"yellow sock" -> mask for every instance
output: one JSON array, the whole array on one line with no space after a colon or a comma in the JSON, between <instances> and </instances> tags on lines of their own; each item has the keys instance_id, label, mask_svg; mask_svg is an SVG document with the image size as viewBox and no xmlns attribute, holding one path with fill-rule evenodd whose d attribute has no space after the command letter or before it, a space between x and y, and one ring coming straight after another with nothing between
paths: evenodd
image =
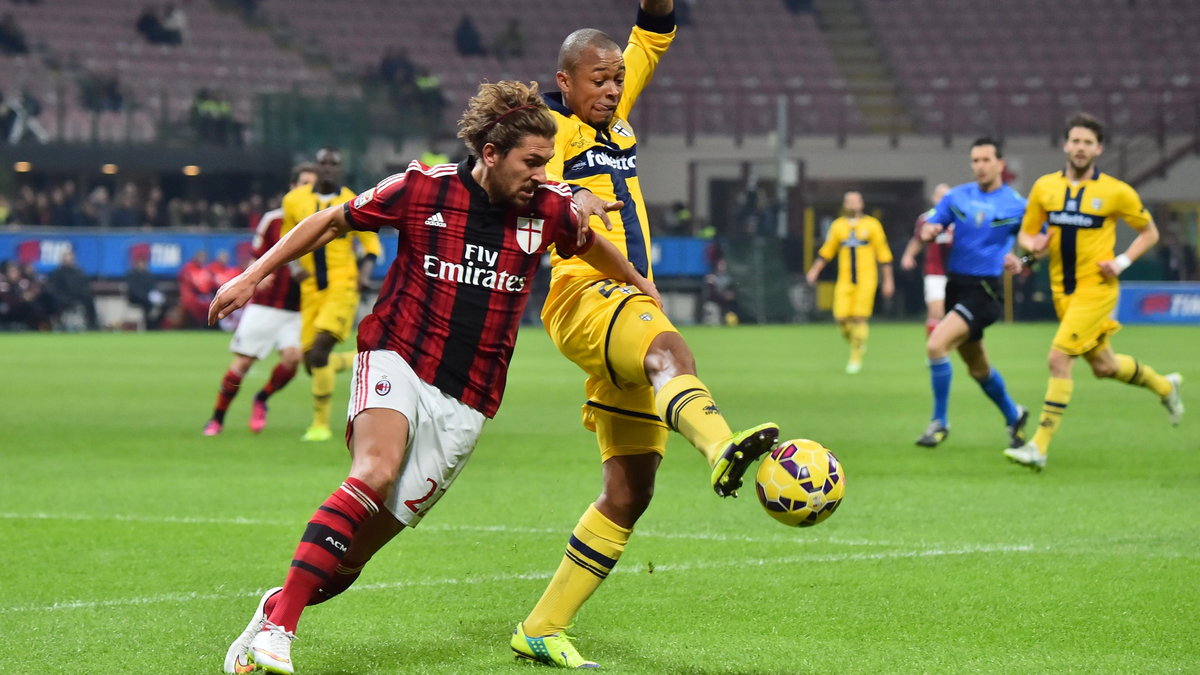
<instances>
[{"instance_id":1,"label":"yellow sock","mask_svg":"<svg viewBox=\"0 0 1200 675\"><path fill-rule=\"evenodd\" d=\"M352 367L356 356L356 352L336 352L329 355L329 365L333 368L335 373L339 373Z\"/></svg>"},{"instance_id":2,"label":"yellow sock","mask_svg":"<svg viewBox=\"0 0 1200 675\"><path fill-rule=\"evenodd\" d=\"M542 637L564 631L585 602L612 570L629 540L632 530L618 526L598 511L593 503L586 511L573 531L563 559L543 595L523 623L526 636Z\"/></svg>"},{"instance_id":3,"label":"yellow sock","mask_svg":"<svg viewBox=\"0 0 1200 675\"><path fill-rule=\"evenodd\" d=\"M852 324L850 335L850 360L853 362L861 362L862 357L869 332L868 326L865 322Z\"/></svg>"},{"instance_id":4,"label":"yellow sock","mask_svg":"<svg viewBox=\"0 0 1200 675\"><path fill-rule=\"evenodd\" d=\"M844 339L848 341L852 340L853 328L853 322L847 321L843 321L838 323L839 330L843 336Z\"/></svg>"},{"instance_id":5,"label":"yellow sock","mask_svg":"<svg viewBox=\"0 0 1200 675\"><path fill-rule=\"evenodd\" d=\"M1124 354L1116 354L1118 368L1114 378L1120 381L1149 389L1160 397L1164 397L1170 394L1172 387L1171 383L1147 364L1141 363L1132 357Z\"/></svg>"},{"instance_id":6,"label":"yellow sock","mask_svg":"<svg viewBox=\"0 0 1200 675\"><path fill-rule=\"evenodd\" d=\"M1061 423L1061 419L1069 403L1073 390L1073 380L1068 378L1062 378L1050 377L1042 411L1039 420L1039 424L1032 441L1043 455L1047 452L1053 436Z\"/></svg>"},{"instance_id":7,"label":"yellow sock","mask_svg":"<svg viewBox=\"0 0 1200 675\"><path fill-rule=\"evenodd\" d=\"M732 435L731 430L704 384L695 375L681 375L670 380L655 394L655 409L660 418L673 430L677 431L705 456L710 466L714 464Z\"/></svg>"},{"instance_id":8,"label":"yellow sock","mask_svg":"<svg viewBox=\"0 0 1200 675\"><path fill-rule=\"evenodd\" d=\"M313 414L313 426L320 426L329 427L332 395L336 379L333 365L327 365L323 367L311 368L312 380Z\"/></svg>"}]
</instances>

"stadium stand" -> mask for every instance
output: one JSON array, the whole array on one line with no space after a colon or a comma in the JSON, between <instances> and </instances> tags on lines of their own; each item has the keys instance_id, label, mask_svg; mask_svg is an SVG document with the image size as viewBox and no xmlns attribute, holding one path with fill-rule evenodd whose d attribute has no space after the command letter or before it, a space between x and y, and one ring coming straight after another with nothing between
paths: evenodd
<instances>
[{"instance_id":1,"label":"stadium stand","mask_svg":"<svg viewBox=\"0 0 1200 675\"><path fill-rule=\"evenodd\" d=\"M324 0L261 0L255 22L227 4L206 0L186 3L187 35L181 45L150 44L135 29L142 0L60 0L30 4L14 3L7 8L27 36L31 53L0 56L0 91L10 97L24 89L43 104L42 122L53 139L146 142L182 133L199 89L210 89L229 97L235 119L244 124L252 120L255 94L286 91L361 99L363 75L374 71L389 48L404 46L415 65L436 75L448 104L441 114L448 129L461 103L482 80L533 79L552 87L554 54L563 35L580 26L594 26L623 39L631 19L628 4L609 2L547 4L530 1L480 3L462 0L406 4L401 12L388 0L331 3ZM1067 111L1082 108L1098 111L1118 131L1154 132L1153 126L1189 130L1200 124L1200 3L1164 0L1069 0L1049 4L1031 0L853 0L869 30L908 116L901 128L926 133L1042 133ZM789 12L783 2L738 2L715 0L693 4L684 32L641 105L641 133L725 134L740 137L774 131L778 95L789 97L792 134L847 134L882 130L863 116L874 104L853 69L836 55L862 48L843 44L828 3L816 2L813 11ZM454 49L453 30L464 14L473 18L488 48L512 18L521 27L523 54L462 56ZM94 79L113 80L124 101L98 110L82 103Z\"/></svg>"},{"instance_id":2,"label":"stadium stand","mask_svg":"<svg viewBox=\"0 0 1200 675\"><path fill-rule=\"evenodd\" d=\"M664 133L767 133L775 128L776 94L786 93L794 99L795 127L806 133L862 130L861 120L812 13L791 14L779 3L704 2L691 11L685 39L680 39L656 75L655 87L646 94L640 130ZM445 120L456 118L460 103L475 90L480 81L510 78L534 80L553 87L553 58L563 37L574 29L586 26L602 29L622 42L633 19L630 7L615 3L478 3L467 0L446 0L433 4L418 4L398 13L387 0L360 0L353 11L319 0L263 0L262 9L271 24L286 26L299 40L320 45L348 62L334 67L360 72L374 68L390 46L405 45L413 62L437 74L449 105ZM488 45L511 18L519 18L526 44L524 55L502 59L493 55L462 57L454 49L452 32L464 13L471 16ZM745 39L729 40L731 34Z\"/></svg>"},{"instance_id":3,"label":"stadium stand","mask_svg":"<svg viewBox=\"0 0 1200 675\"><path fill-rule=\"evenodd\" d=\"M1148 132L1157 125L1194 132L1200 112L1200 3L1171 0L1067 0L1051 3L1034 0L1010 0L1001 4L984 0L860 0L895 75L906 92L920 131L974 133L981 129L1010 133L1038 133L1073 109L1095 110L1119 132Z\"/></svg>"},{"instance_id":4,"label":"stadium stand","mask_svg":"<svg viewBox=\"0 0 1200 675\"><path fill-rule=\"evenodd\" d=\"M31 43L31 54L0 58L0 86L6 94L26 87L41 100L47 112L41 119L52 137L63 140L150 141L160 137L160 120L168 130L186 122L198 90L209 88L223 91L230 98L234 117L243 123L250 121L255 93L297 91L305 93L358 95L357 85L338 82L328 69L310 67L297 52L279 47L266 30L247 25L239 14L222 9L209 2L190 2L183 6L187 16L187 34L181 45L151 45L134 28L145 3L140 0L109 0L100 4L83 0L59 0L52 2L7 5ZM94 117L84 104L83 83L93 77L115 78L124 99L118 109L99 111Z\"/></svg>"}]
</instances>

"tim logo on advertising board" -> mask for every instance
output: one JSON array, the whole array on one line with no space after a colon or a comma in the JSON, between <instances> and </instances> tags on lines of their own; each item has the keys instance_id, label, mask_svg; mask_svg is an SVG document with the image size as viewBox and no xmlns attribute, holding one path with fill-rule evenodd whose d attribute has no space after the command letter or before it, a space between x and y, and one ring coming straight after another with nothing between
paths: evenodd
<instances>
[{"instance_id":1,"label":"tim logo on advertising board","mask_svg":"<svg viewBox=\"0 0 1200 675\"><path fill-rule=\"evenodd\" d=\"M1117 320L1127 323L1200 324L1200 284L1183 282L1169 283L1150 283L1131 282L1122 285L1120 298L1117 310Z\"/></svg>"},{"instance_id":2,"label":"tim logo on advertising board","mask_svg":"<svg viewBox=\"0 0 1200 675\"><path fill-rule=\"evenodd\" d=\"M176 243L158 242L135 242L128 248L128 261L131 265L137 261L146 261L150 270L161 271L175 271L182 265L182 250L180 245Z\"/></svg>"},{"instance_id":3,"label":"tim logo on advertising board","mask_svg":"<svg viewBox=\"0 0 1200 675\"><path fill-rule=\"evenodd\" d=\"M17 258L20 263L33 265L41 269L58 267L64 254L72 249L71 243L65 240L31 239L20 242L17 246Z\"/></svg>"}]
</instances>

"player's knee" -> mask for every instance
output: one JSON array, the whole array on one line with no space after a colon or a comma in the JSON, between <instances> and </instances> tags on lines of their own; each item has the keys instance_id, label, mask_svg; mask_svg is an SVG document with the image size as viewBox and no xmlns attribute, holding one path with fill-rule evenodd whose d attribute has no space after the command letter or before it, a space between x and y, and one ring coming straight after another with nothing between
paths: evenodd
<instances>
[{"instance_id":1,"label":"player's knee","mask_svg":"<svg viewBox=\"0 0 1200 675\"><path fill-rule=\"evenodd\" d=\"M1116 364L1102 361L1090 362L1093 375L1098 379L1103 379L1115 377L1117 370Z\"/></svg>"},{"instance_id":2,"label":"player's knee","mask_svg":"<svg viewBox=\"0 0 1200 675\"><path fill-rule=\"evenodd\" d=\"M380 463L373 463L351 472L351 476L363 482L377 494L381 500L386 500L399 474L399 467L393 467Z\"/></svg>"},{"instance_id":3,"label":"player's knee","mask_svg":"<svg viewBox=\"0 0 1200 675\"><path fill-rule=\"evenodd\" d=\"M695 357L679 333L665 332L655 338L647 351L643 364L647 375L652 382L660 378L667 378L687 374L694 375L696 371Z\"/></svg>"},{"instance_id":4,"label":"player's knee","mask_svg":"<svg viewBox=\"0 0 1200 675\"><path fill-rule=\"evenodd\" d=\"M315 368L322 368L328 365L329 361L329 352L322 350L313 349L305 354L305 360L306 368L310 371Z\"/></svg>"},{"instance_id":5,"label":"player's knee","mask_svg":"<svg viewBox=\"0 0 1200 675\"><path fill-rule=\"evenodd\" d=\"M926 344L926 355L928 359L933 360L940 359L946 357L949 352L945 345L931 337Z\"/></svg>"},{"instance_id":6,"label":"player's knee","mask_svg":"<svg viewBox=\"0 0 1200 675\"><path fill-rule=\"evenodd\" d=\"M647 509L653 497L654 489L653 483L642 485L628 485L622 486L618 489L610 489L606 487L602 499L612 511L621 515L620 520L630 523L636 522Z\"/></svg>"}]
</instances>

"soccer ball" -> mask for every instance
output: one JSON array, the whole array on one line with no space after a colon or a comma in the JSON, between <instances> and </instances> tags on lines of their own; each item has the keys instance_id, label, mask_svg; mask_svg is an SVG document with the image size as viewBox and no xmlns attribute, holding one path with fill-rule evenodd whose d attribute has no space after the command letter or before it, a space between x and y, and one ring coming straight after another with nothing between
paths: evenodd
<instances>
[{"instance_id":1,"label":"soccer ball","mask_svg":"<svg viewBox=\"0 0 1200 675\"><path fill-rule=\"evenodd\" d=\"M756 491L760 502L769 515L785 525L801 527L812 526L825 520L837 509L845 493L845 476L842 466L833 453L815 441L803 439L780 442L761 462L756 477Z\"/></svg>"}]
</instances>

